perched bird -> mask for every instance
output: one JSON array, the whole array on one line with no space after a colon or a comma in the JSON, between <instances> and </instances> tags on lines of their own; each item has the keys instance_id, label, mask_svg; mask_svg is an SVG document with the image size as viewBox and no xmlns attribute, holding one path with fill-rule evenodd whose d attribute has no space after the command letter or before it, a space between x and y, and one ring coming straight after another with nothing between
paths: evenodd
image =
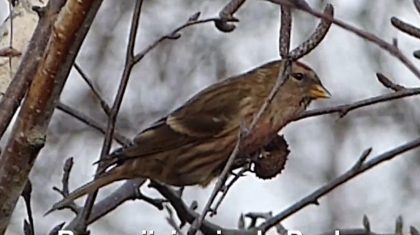
<instances>
[{"instance_id":1,"label":"perched bird","mask_svg":"<svg viewBox=\"0 0 420 235\"><path fill-rule=\"evenodd\" d=\"M216 177L220 174L236 144L241 126L250 124L269 95L276 82L279 72L283 73L285 60L277 60L265 64L246 73L223 80L204 89L189 100L183 105L138 134L129 146L124 147L112 153L110 157L113 164L110 170L103 173L95 180L77 189L66 198L54 205L54 208L58 208L77 198L115 181L140 177L148 178L171 185L178 186L197 185L206 186ZM283 82L266 111L241 148L241 155L253 154L269 143L277 134L279 130L303 112L312 100L320 98L327 98L331 95L324 87L315 72L305 64L296 61L291 63L290 76Z\"/></svg>"}]
</instances>

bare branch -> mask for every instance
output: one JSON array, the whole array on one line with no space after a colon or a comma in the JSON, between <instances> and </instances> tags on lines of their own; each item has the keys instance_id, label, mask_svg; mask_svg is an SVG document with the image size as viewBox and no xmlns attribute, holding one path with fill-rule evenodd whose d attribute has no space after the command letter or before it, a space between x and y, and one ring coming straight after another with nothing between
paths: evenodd
<instances>
[{"instance_id":1,"label":"bare branch","mask_svg":"<svg viewBox=\"0 0 420 235\"><path fill-rule=\"evenodd\" d=\"M341 117L347 115L350 111L375 104L389 101L402 98L416 95L420 95L420 88L407 88L393 93L381 95L365 99L349 104L345 104L332 107L322 108L305 111L302 115L295 119L295 121L298 120L310 117L322 115L335 113L339 113Z\"/></svg>"},{"instance_id":2,"label":"bare branch","mask_svg":"<svg viewBox=\"0 0 420 235\"><path fill-rule=\"evenodd\" d=\"M99 93L99 92L94 86L88 77L83 71L81 67L76 63L74 63L74 66L75 68L91 90L94 95L99 101L102 108L107 115L111 114L110 113L110 108L106 101L102 97Z\"/></svg>"},{"instance_id":3,"label":"bare branch","mask_svg":"<svg viewBox=\"0 0 420 235\"><path fill-rule=\"evenodd\" d=\"M178 39L180 36L179 32L186 28L190 27L191 26L205 23L214 22L220 21L220 18L209 18L201 20L199 20L195 17L190 17L188 21L173 30L169 33L165 35L164 35L152 43L141 52L136 54L133 59L133 63L137 63L148 53L162 42L168 39ZM237 20L235 19L224 19L225 21L232 22L237 22ZM195 16L198 14L196 13L191 16Z\"/></svg>"},{"instance_id":4,"label":"bare branch","mask_svg":"<svg viewBox=\"0 0 420 235\"><path fill-rule=\"evenodd\" d=\"M135 64L134 59L134 48L137 35L138 28L143 0L137 0L134 7L131 24L129 39L126 54L126 59L124 69L119 87L113 104L111 110L108 120L107 129L104 140L100 156L100 160L104 159L109 153L111 146L115 127L115 123L118 115L127 86L130 77L131 71ZM68 227L71 230L75 230L77 234L84 233L86 230L88 225L88 221L92 210L97 193L97 190L93 193L88 195L88 197L82 211L76 218ZM99 162L96 172L97 174L94 178L98 178L98 173L103 171L104 164L103 162Z\"/></svg>"},{"instance_id":5,"label":"bare branch","mask_svg":"<svg viewBox=\"0 0 420 235\"><path fill-rule=\"evenodd\" d=\"M284 59L287 59L289 56L290 45L291 33L292 19L291 10L289 7L281 5L280 9L281 13L280 21L279 42L279 52L280 56Z\"/></svg>"},{"instance_id":6,"label":"bare branch","mask_svg":"<svg viewBox=\"0 0 420 235\"><path fill-rule=\"evenodd\" d=\"M329 30L332 23L332 22L324 18L323 18L319 24L318 25L313 34L305 41L297 47L291 51L289 57L293 59L294 60L301 58L309 53L319 45L325 37ZM324 10L324 15L329 15L327 16L333 17L334 12L334 8L331 4L327 4L327 5Z\"/></svg>"},{"instance_id":7,"label":"bare branch","mask_svg":"<svg viewBox=\"0 0 420 235\"><path fill-rule=\"evenodd\" d=\"M244 173L249 171L251 166L249 163L248 165L239 170L239 172L237 173L232 173L233 175L232 179L225 185L221 188L221 190L222 194L216 203L214 207L215 208L210 208L210 216L213 216L217 214L217 211L221 204L223 200L233 185L240 177L244 176Z\"/></svg>"},{"instance_id":8,"label":"bare branch","mask_svg":"<svg viewBox=\"0 0 420 235\"><path fill-rule=\"evenodd\" d=\"M61 8L61 5L57 8L53 8L49 2L45 8L39 8L39 20L32 37L29 42L27 51L24 54L14 77L8 87L4 95L0 101L0 138L3 136L12 118L20 104L38 68L40 62L39 58L41 58L46 49L51 32L53 24L57 15Z\"/></svg>"},{"instance_id":9,"label":"bare branch","mask_svg":"<svg viewBox=\"0 0 420 235\"><path fill-rule=\"evenodd\" d=\"M77 110L67 105L60 102L57 105L57 109L71 116L80 121L104 134L105 134L106 130L106 126L101 123L92 118L91 118ZM114 132L113 138L120 144L124 146L129 144L131 141L127 138L117 131Z\"/></svg>"},{"instance_id":10,"label":"bare branch","mask_svg":"<svg viewBox=\"0 0 420 235\"><path fill-rule=\"evenodd\" d=\"M406 152L414 149L420 147L420 137L414 140L383 153L379 155L364 163L357 167L354 166L344 173L338 177L303 198L280 213L276 215L262 224L257 228L265 232L271 228L291 215L297 212L305 207L318 201L319 198L325 195L333 190L339 186L361 174L366 171L382 163L393 159L398 156ZM362 157L366 156L369 151L365 151ZM361 162L360 158L355 164L357 165Z\"/></svg>"},{"instance_id":11,"label":"bare branch","mask_svg":"<svg viewBox=\"0 0 420 235\"><path fill-rule=\"evenodd\" d=\"M45 141L48 126L55 107L66 80L77 51L80 47L92 21L92 16L91 12L97 12L94 7L98 0L91 0L79 1L71 0L65 1L59 0L51 1L51 5L58 7L52 9L60 9L64 2L65 3L56 20L50 34L50 40L48 44L48 48L44 50L45 54L36 59L42 58L35 74L33 74L33 81L22 106L6 147L7 151L3 152L0 159L0 199L3 203L0 206L0 234L4 234L15 206L18 198L24 188L30 171ZM23 93L29 79L22 79L21 82L25 83L17 93ZM13 108L7 110L14 112ZM27 64L21 64L21 66L27 66ZM52 16L55 20L55 15Z\"/></svg>"},{"instance_id":12,"label":"bare branch","mask_svg":"<svg viewBox=\"0 0 420 235\"><path fill-rule=\"evenodd\" d=\"M393 82L391 80L381 73L377 73L376 75L380 83L387 88L388 88L394 91L400 91L406 89L406 88L398 84L396 84Z\"/></svg>"},{"instance_id":13,"label":"bare branch","mask_svg":"<svg viewBox=\"0 0 420 235\"><path fill-rule=\"evenodd\" d=\"M59 193L64 198L68 196L69 194L69 179L71 170L73 166L73 158L71 157L66 160L64 165L63 168L62 187L62 189L56 188L58 187L53 187L53 190ZM65 209L66 208L67 208L74 212L77 216L78 212L79 214L81 209L75 202L71 202L70 204L66 205ZM44 213L46 214L50 213L48 212Z\"/></svg>"},{"instance_id":14,"label":"bare branch","mask_svg":"<svg viewBox=\"0 0 420 235\"><path fill-rule=\"evenodd\" d=\"M195 220L192 224L187 234L190 235L194 235L201 226L208 212L210 211L212 204L220 190L223 186L226 180L227 176L236 157L239 153L240 146L242 137L240 135L234 149L230 155L224 167L222 172L217 180L216 184L207 202L206 203L202 212Z\"/></svg>"}]
</instances>

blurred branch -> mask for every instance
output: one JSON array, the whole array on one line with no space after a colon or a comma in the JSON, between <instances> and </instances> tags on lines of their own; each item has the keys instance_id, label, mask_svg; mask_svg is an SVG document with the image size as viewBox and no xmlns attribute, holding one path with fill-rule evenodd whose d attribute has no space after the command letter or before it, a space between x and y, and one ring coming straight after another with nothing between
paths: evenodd
<instances>
[{"instance_id":1,"label":"blurred branch","mask_svg":"<svg viewBox=\"0 0 420 235\"><path fill-rule=\"evenodd\" d=\"M415 7L418 13L420 13L420 1L418 0L413 0Z\"/></svg>"},{"instance_id":2,"label":"blurred branch","mask_svg":"<svg viewBox=\"0 0 420 235\"><path fill-rule=\"evenodd\" d=\"M414 149L420 146L420 138L418 138L405 144L399 146L393 149L383 153L375 157L368 161L365 161L370 151L368 150L364 152L354 166L344 173L300 200L286 209L280 213L274 216L268 220L257 228L266 233L269 229L285 219L295 213L307 206L313 204L318 204L318 199L330 192L339 186L343 184L370 169L382 163L393 159L398 156L406 152Z\"/></svg>"},{"instance_id":3,"label":"blurred branch","mask_svg":"<svg viewBox=\"0 0 420 235\"><path fill-rule=\"evenodd\" d=\"M99 93L99 92L94 86L88 77L83 71L80 66L76 63L74 63L74 66L82 78L88 86L94 95L99 101L102 108L107 115L111 114L110 113L110 108L106 101L103 99Z\"/></svg>"},{"instance_id":4,"label":"blurred branch","mask_svg":"<svg viewBox=\"0 0 420 235\"><path fill-rule=\"evenodd\" d=\"M80 121L104 134L106 133L106 128L103 124L75 109L61 102L60 101L57 105L57 109L71 116ZM124 146L129 144L131 141L127 138L117 131L114 132L113 138L120 144Z\"/></svg>"},{"instance_id":5,"label":"blurred branch","mask_svg":"<svg viewBox=\"0 0 420 235\"><path fill-rule=\"evenodd\" d=\"M186 22L173 30L169 33L165 35L164 35L152 43L141 52L136 54L133 59L133 63L137 63L148 53L162 42L168 39L175 40L181 37L182 36L178 33L182 30L191 26L210 22L216 22L222 20L223 20L227 22L237 22L237 20L235 19L228 19L214 18L210 18L199 20L198 19L200 15L200 12L196 12L198 13L193 14Z\"/></svg>"},{"instance_id":6,"label":"blurred branch","mask_svg":"<svg viewBox=\"0 0 420 235\"><path fill-rule=\"evenodd\" d=\"M64 3L63 9L60 12L53 26L52 31L43 32L48 34L49 39L48 46L44 51L44 55L38 57L31 54L32 58L40 60L39 65L34 76L33 81L22 106L6 147L7 151L3 152L0 159L0 200L2 203L0 206L0 234L4 234L19 196L23 190L31 170L40 150L44 145L48 126L56 104L60 95L75 57L86 35L97 9L93 9L96 3L95 0L88 0L82 1L70 0L66 1L60 0L52 0L48 6L54 6L59 10ZM28 82L30 79L21 79L23 83ZM21 63L21 66L27 66L27 64ZM8 110L13 112L13 108ZM19 90L18 93L25 91Z\"/></svg>"},{"instance_id":7,"label":"blurred branch","mask_svg":"<svg viewBox=\"0 0 420 235\"><path fill-rule=\"evenodd\" d=\"M169 216L166 219L169 224L174 230L176 235L184 235L184 234L181 229L180 226L178 226L173 215L173 211L172 210L169 206L165 206L165 208L167 211Z\"/></svg>"}]
</instances>

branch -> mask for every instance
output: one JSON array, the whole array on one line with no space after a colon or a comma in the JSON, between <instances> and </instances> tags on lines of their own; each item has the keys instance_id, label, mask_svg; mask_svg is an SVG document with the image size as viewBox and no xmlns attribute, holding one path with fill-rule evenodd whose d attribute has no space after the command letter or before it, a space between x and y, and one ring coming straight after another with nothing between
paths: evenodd
<instances>
[{"instance_id":1,"label":"branch","mask_svg":"<svg viewBox=\"0 0 420 235\"><path fill-rule=\"evenodd\" d=\"M406 152L414 149L420 146L420 137L414 140L405 144L399 146L393 149L379 155L368 161L365 160L370 151L365 151L353 167L338 177L321 187L316 190L307 196L303 198L280 213L274 216L268 220L258 227L261 231L266 232L271 228L291 215L297 212L307 206L311 204L317 204L318 199L330 192L339 186L356 177L360 175L366 171L382 163L393 159L398 156Z\"/></svg>"},{"instance_id":2,"label":"branch","mask_svg":"<svg viewBox=\"0 0 420 235\"><path fill-rule=\"evenodd\" d=\"M416 95L420 95L420 88L406 88L408 89L399 90L393 93L381 95L374 97L365 99L349 104L340 105L332 107L322 108L306 111L300 116L293 121L295 121L306 118L316 116L335 113L339 113L340 117L343 117L351 111L364 107L375 104L389 101L397 99Z\"/></svg>"},{"instance_id":3,"label":"branch","mask_svg":"<svg viewBox=\"0 0 420 235\"><path fill-rule=\"evenodd\" d=\"M108 118L107 128L100 156L100 160L105 159L109 152L111 147L115 126L116 121L128 83L130 77L131 71L135 64L134 57L134 49L140 17L143 0L136 0L133 12L130 31L129 40L126 52L126 57L124 69L119 87ZM88 226L88 222L97 194L97 190L88 195L88 196L83 209L67 228L67 229L72 230L79 234L84 234ZM100 161L97 168L95 179L99 176L99 173L103 171L104 163Z\"/></svg>"},{"instance_id":4,"label":"branch","mask_svg":"<svg viewBox=\"0 0 420 235\"><path fill-rule=\"evenodd\" d=\"M106 101L103 99L99 93L99 91L97 90L89 79L87 75L83 72L82 68L76 63L74 63L74 66L77 71L88 86L93 94L100 103L101 106L104 112L108 115L110 114L110 108Z\"/></svg>"},{"instance_id":5,"label":"branch","mask_svg":"<svg viewBox=\"0 0 420 235\"><path fill-rule=\"evenodd\" d=\"M28 44L27 49L23 56L15 75L8 87L4 95L0 101L0 138L3 136L12 118L20 104L37 70L43 54L45 52L49 38L51 33L52 27L57 15L61 8L59 5L48 2L47 6L43 8L35 8L39 17L38 23L32 36Z\"/></svg>"},{"instance_id":6,"label":"branch","mask_svg":"<svg viewBox=\"0 0 420 235\"><path fill-rule=\"evenodd\" d=\"M291 34L292 20L291 10L289 7L285 6L281 6L280 9L281 15L280 19L279 40L279 51L280 57L284 58L282 59L287 59L289 55L290 45Z\"/></svg>"},{"instance_id":7,"label":"branch","mask_svg":"<svg viewBox=\"0 0 420 235\"><path fill-rule=\"evenodd\" d=\"M312 35L305 41L289 53L289 57L293 59L294 60L300 59L301 58L309 53L319 45L325 37L329 30L331 25L332 25L332 22L326 19L321 19L321 21L316 28ZM327 4L327 5L324 10L324 14L333 17L334 12L334 8L331 4Z\"/></svg>"},{"instance_id":8,"label":"branch","mask_svg":"<svg viewBox=\"0 0 420 235\"><path fill-rule=\"evenodd\" d=\"M143 57L162 42L168 39L174 40L179 38L182 36L178 33L188 27L195 25L223 20L230 22L237 22L237 20L235 19L229 19L213 18L209 18L201 20L197 20L200 14L200 12L196 12L198 13L193 14L185 23L179 26L166 35L164 35L152 43L141 52L136 54L134 57L133 61L134 63L138 63Z\"/></svg>"},{"instance_id":9,"label":"branch","mask_svg":"<svg viewBox=\"0 0 420 235\"><path fill-rule=\"evenodd\" d=\"M59 102L57 105L57 109L71 116L80 121L104 134L106 133L106 127L101 123L100 123L94 119L67 105L63 103ZM129 144L131 141L127 138L117 131L114 132L113 138L120 144L124 146Z\"/></svg>"},{"instance_id":10,"label":"branch","mask_svg":"<svg viewBox=\"0 0 420 235\"><path fill-rule=\"evenodd\" d=\"M224 167L222 172L217 180L216 184L208 200L205 205L201 214L196 218L195 219L188 231L187 235L194 235L201 226L208 212L210 211L212 204L220 190L223 186L225 182L232 165L233 164L236 157L239 153L239 149L241 142L242 137L240 133L239 135L240 135L237 142Z\"/></svg>"},{"instance_id":11,"label":"branch","mask_svg":"<svg viewBox=\"0 0 420 235\"><path fill-rule=\"evenodd\" d=\"M152 187L159 191L159 193L169 201L175 210L182 223L188 222L189 224L193 224L199 216L199 214L187 206L182 199L178 197L177 193L176 193L171 189L156 182L152 181L149 187ZM227 229L221 227L204 219L200 227L200 231L206 235L212 235L216 234L219 229L223 235L257 235L257 231L245 230Z\"/></svg>"},{"instance_id":12,"label":"branch","mask_svg":"<svg viewBox=\"0 0 420 235\"><path fill-rule=\"evenodd\" d=\"M68 0L65 4L57 17L53 27L49 43L44 55L41 60L40 64L24 102L21 108L17 119L6 147L7 151L3 152L0 159L0 200L2 203L0 206L0 234L4 234L17 201L27 181L29 173L39 152L44 145L48 126L55 107L66 80L74 59L90 26L90 10L95 4L94 0L77 1L75 0ZM61 0L51 1L51 6L59 6L52 9L59 9L64 2ZM27 64L21 64L21 66L27 66Z\"/></svg>"}]
</instances>

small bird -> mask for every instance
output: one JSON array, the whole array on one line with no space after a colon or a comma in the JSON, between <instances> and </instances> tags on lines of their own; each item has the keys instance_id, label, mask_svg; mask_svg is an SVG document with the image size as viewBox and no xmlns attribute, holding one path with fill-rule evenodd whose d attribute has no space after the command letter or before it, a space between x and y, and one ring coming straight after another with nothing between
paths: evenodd
<instances>
[{"instance_id":1,"label":"small bird","mask_svg":"<svg viewBox=\"0 0 420 235\"><path fill-rule=\"evenodd\" d=\"M206 186L221 173L239 138L238 134L243 125L250 125L252 121L276 84L277 77L285 68L285 60L277 60L265 64L246 73L223 80L206 88L194 96L180 107L139 133L133 140L131 144L115 151L110 156L111 168L92 181L77 189L67 197L52 207L57 209L80 197L115 181L140 177L153 179L166 184L177 186L199 185ZM315 72L308 66L295 60L291 65L290 74L284 81L265 112L240 149L240 155L249 155L254 154L276 137L279 130L298 116L305 110L312 100L330 97L330 93L324 87Z\"/></svg>"}]
</instances>

